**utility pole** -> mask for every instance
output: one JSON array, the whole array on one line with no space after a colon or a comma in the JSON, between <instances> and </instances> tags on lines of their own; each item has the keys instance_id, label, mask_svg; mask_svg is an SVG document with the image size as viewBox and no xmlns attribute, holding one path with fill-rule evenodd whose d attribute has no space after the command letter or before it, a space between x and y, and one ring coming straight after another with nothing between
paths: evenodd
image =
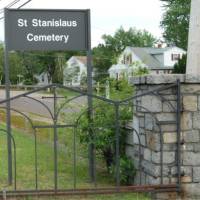
<instances>
[{"instance_id":1,"label":"utility pole","mask_svg":"<svg viewBox=\"0 0 200 200\"><path fill-rule=\"evenodd\" d=\"M186 74L189 74L200 75L200 0L191 0L190 22L189 31L188 48L187 65L186 70Z\"/></svg>"}]
</instances>

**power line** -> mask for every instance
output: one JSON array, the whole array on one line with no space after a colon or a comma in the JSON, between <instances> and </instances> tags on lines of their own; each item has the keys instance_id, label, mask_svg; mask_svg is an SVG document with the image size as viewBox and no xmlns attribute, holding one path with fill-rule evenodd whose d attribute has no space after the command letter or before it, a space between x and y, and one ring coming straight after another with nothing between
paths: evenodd
<instances>
[{"instance_id":1,"label":"power line","mask_svg":"<svg viewBox=\"0 0 200 200\"><path fill-rule=\"evenodd\" d=\"M19 9L23 7L31 1L33 0L29 0L17 8Z\"/></svg>"},{"instance_id":2,"label":"power line","mask_svg":"<svg viewBox=\"0 0 200 200\"><path fill-rule=\"evenodd\" d=\"M22 0L15 0L13 1L6 6L5 7L5 8L9 8L13 6ZM0 13L1 15L4 11L4 9L1 9Z\"/></svg>"},{"instance_id":3,"label":"power line","mask_svg":"<svg viewBox=\"0 0 200 200\"><path fill-rule=\"evenodd\" d=\"M27 1L18 7L17 9L19 9L26 5L27 4L31 1L33 0L29 0ZM9 8L14 5L20 2L22 0L15 0L16 3L15 3L8 7L4 7L6 8ZM0 18L0 20L4 19L4 16ZM4 8L3 10L2 8L3 12L0 13L1 15L4 11Z\"/></svg>"}]
</instances>

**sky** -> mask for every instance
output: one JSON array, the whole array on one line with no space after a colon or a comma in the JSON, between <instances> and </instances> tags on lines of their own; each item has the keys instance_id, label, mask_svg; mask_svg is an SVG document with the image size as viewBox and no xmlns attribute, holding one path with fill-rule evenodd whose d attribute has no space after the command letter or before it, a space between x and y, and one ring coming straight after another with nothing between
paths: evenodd
<instances>
[{"instance_id":1,"label":"sky","mask_svg":"<svg viewBox=\"0 0 200 200\"><path fill-rule=\"evenodd\" d=\"M92 43L92 47L96 46L104 41L101 38L103 34L109 34L113 35L116 30L121 26L123 26L125 30L129 29L130 27L134 27L138 29L145 29L151 33L158 38L162 38L162 31L160 28L160 22L162 18L163 11L162 7L162 3L158 0L123 0L121 1L117 0L33 0L23 8L27 8L64 9L91 9L91 27ZM4 41L4 21L0 19L0 40ZM2 8L14 0L0 0L0 8ZM16 4L13 8L17 8L21 4L27 0L21 0L21 3ZM2 17L1 13L0 17Z\"/></svg>"}]
</instances>

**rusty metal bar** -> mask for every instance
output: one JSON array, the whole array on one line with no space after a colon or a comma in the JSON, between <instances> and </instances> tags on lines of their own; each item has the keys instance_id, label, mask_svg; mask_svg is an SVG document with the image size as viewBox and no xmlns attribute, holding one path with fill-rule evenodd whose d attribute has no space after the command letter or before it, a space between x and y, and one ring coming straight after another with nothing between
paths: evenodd
<instances>
[{"instance_id":1,"label":"rusty metal bar","mask_svg":"<svg viewBox=\"0 0 200 200\"><path fill-rule=\"evenodd\" d=\"M144 192L148 193L149 192L177 192L178 190L177 185L175 184L173 185L156 185L152 186L147 185L143 186L129 186L119 187L117 191L115 187L107 188L85 189L69 190L31 190L11 191L7 191L6 193L8 198L13 196L17 197L36 196L58 196L77 195L87 195L106 194L125 193L131 193L138 192L136 193ZM3 198L3 192L0 192L0 197L2 196Z\"/></svg>"}]
</instances>

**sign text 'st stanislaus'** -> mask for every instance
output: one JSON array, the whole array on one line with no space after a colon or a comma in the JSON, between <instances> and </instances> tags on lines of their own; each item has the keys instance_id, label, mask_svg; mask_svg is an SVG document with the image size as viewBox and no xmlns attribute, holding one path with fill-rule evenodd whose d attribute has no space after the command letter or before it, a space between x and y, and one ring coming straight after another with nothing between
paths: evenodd
<instances>
[{"instance_id":1,"label":"sign text 'st stanislaus'","mask_svg":"<svg viewBox=\"0 0 200 200\"><path fill-rule=\"evenodd\" d=\"M8 50L87 50L88 46L88 35L87 37L88 29L88 10L27 10L5 9L5 32L7 40L7 46Z\"/></svg>"}]
</instances>

